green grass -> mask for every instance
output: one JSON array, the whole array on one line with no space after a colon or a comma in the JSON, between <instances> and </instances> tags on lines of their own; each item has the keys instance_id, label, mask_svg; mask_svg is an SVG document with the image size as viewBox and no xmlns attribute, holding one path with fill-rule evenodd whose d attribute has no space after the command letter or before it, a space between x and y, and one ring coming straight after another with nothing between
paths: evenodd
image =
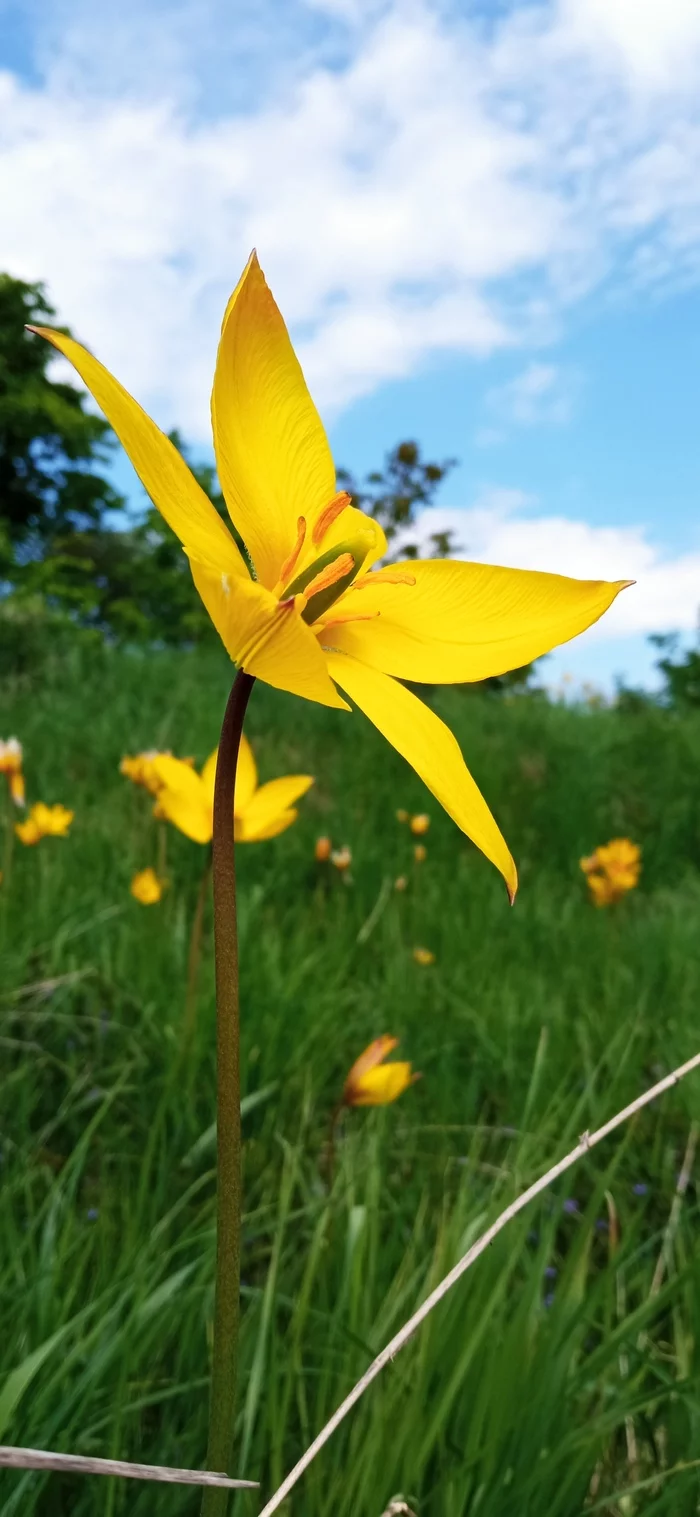
<instances>
[{"instance_id":1,"label":"green grass","mask_svg":"<svg viewBox=\"0 0 700 1517\"><path fill-rule=\"evenodd\" d=\"M239 850L246 1208L237 1468L269 1494L378 1349L498 1210L569 1146L697 1048L700 995L700 722L663 713L568 710L528 696L505 701L466 691L437 692L434 706L452 725L521 866L521 893L510 911L501 881L365 721L255 689L247 725L264 779L299 769L318 776L294 828L277 840ZM203 759L215 744L231 671L215 654L137 658L114 652L52 667L41 681L4 690L0 732L23 740L30 798L64 802L77 813L70 838L15 850L0 896L0 1238L0 1442L198 1467L204 1460L213 1285L214 1021L211 911L207 916L196 1025L189 1046L182 1039L188 937L205 853L170 829L168 836L169 891L159 907L142 908L128 896L131 873L156 859L158 839L147 796L118 776L121 754L157 744ZM691 1126L700 1116L700 1083L695 1076L595 1153L498 1240L337 1432L284 1509L297 1517L378 1517L400 1491L420 1517L575 1517L579 1512L696 1514L700 1500L700 1293L694 1247L699 1210L690 1184L661 1292L650 1291ZM0 1477L0 1517L195 1514L196 1492L124 1482L9 1474ZM392 1031L424 1078L389 1109L347 1114L332 1178L327 1169L328 1121L348 1067L370 1038ZM619 833L642 843L641 888L609 913L589 907L577 859ZM314 864L312 843L321 831L353 848L352 882ZM431 813L427 863L413 865L410 834L394 820L397 806ZM260 1502L245 1495L233 1506L237 1517L253 1517ZM412 962L417 943L435 951L432 969ZM384 887L402 872L410 877L405 894Z\"/></svg>"}]
</instances>

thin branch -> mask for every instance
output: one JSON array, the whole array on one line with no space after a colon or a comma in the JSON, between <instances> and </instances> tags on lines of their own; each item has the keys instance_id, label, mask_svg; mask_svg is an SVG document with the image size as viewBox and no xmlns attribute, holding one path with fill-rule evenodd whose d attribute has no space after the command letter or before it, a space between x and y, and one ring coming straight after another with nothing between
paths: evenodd
<instances>
[{"instance_id":1,"label":"thin branch","mask_svg":"<svg viewBox=\"0 0 700 1517\"><path fill-rule=\"evenodd\" d=\"M157 1482L233 1488L257 1488L258 1482L230 1478L220 1473L150 1465L7 1446L0 1446L0 1467L18 1470L57 1471L64 1473L95 1474L103 1476L124 1477Z\"/></svg>"},{"instance_id":2,"label":"thin branch","mask_svg":"<svg viewBox=\"0 0 700 1517\"><path fill-rule=\"evenodd\" d=\"M496 1220L474 1244L424 1301L415 1313L378 1355L262 1510L258 1517L268 1517L279 1508L289 1493L346 1416L385 1367L413 1336L419 1326L511 1220L550 1185L599 1143L636 1113L678 1082L686 1075L700 1066L700 1052L628 1105L594 1133L584 1133L575 1148L549 1170L502 1212Z\"/></svg>"}]
</instances>

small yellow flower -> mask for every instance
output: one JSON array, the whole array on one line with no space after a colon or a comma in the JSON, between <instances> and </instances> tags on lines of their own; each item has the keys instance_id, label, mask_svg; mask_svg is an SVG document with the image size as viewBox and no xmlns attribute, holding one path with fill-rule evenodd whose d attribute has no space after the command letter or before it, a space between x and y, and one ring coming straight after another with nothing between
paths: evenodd
<instances>
[{"instance_id":1,"label":"small yellow flower","mask_svg":"<svg viewBox=\"0 0 700 1517\"><path fill-rule=\"evenodd\" d=\"M21 744L17 738L12 737L6 740L0 739L0 773L6 773L12 801L18 806L25 806L25 784L22 769L23 752Z\"/></svg>"},{"instance_id":2,"label":"small yellow flower","mask_svg":"<svg viewBox=\"0 0 700 1517\"><path fill-rule=\"evenodd\" d=\"M288 828L296 820L298 813L293 805L314 783L313 777L306 775L285 776L259 786L255 761L248 739L243 734L239 751L234 800L234 834L237 842L255 842L274 837ZM163 754L153 757L153 767L160 787L157 791L155 814L168 820L187 836L199 843L210 843L213 833L213 804L218 749L213 751L199 775L188 762Z\"/></svg>"},{"instance_id":3,"label":"small yellow flower","mask_svg":"<svg viewBox=\"0 0 700 1517\"><path fill-rule=\"evenodd\" d=\"M417 814L412 817L410 823L410 828L412 833L417 836L424 835L429 830L430 824L430 817L426 814Z\"/></svg>"},{"instance_id":4,"label":"small yellow flower","mask_svg":"<svg viewBox=\"0 0 700 1517\"><path fill-rule=\"evenodd\" d=\"M422 946L418 946L413 949L413 958L416 963L425 967L435 964L435 954L430 950Z\"/></svg>"},{"instance_id":5,"label":"small yellow flower","mask_svg":"<svg viewBox=\"0 0 700 1517\"><path fill-rule=\"evenodd\" d=\"M414 858L417 863L421 863L425 861L427 857L427 848L422 844L417 844L414 848Z\"/></svg>"},{"instance_id":6,"label":"small yellow flower","mask_svg":"<svg viewBox=\"0 0 700 1517\"><path fill-rule=\"evenodd\" d=\"M23 823L15 825L15 832L22 843L28 846L36 844L46 836L66 837L75 813L59 804L48 806L40 802L32 806L27 820Z\"/></svg>"},{"instance_id":7,"label":"small yellow flower","mask_svg":"<svg viewBox=\"0 0 700 1517\"><path fill-rule=\"evenodd\" d=\"M146 905L155 904L161 900L166 883L164 880L160 879L152 867L147 867L133 876L130 887L130 891L133 897L142 904Z\"/></svg>"},{"instance_id":8,"label":"small yellow flower","mask_svg":"<svg viewBox=\"0 0 700 1517\"><path fill-rule=\"evenodd\" d=\"M580 868L586 874L590 895L594 905L601 907L616 903L629 891L637 886L641 869L641 851L638 845L625 838L618 838L598 847L593 854L580 860Z\"/></svg>"},{"instance_id":9,"label":"small yellow flower","mask_svg":"<svg viewBox=\"0 0 700 1517\"><path fill-rule=\"evenodd\" d=\"M402 892L406 890L408 882L406 876L398 876L394 883L394 889L398 892Z\"/></svg>"},{"instance_id":10,"label":"small yellow flower","mask_svg":"<svg viewBox=\"0 0 700 1517\"><path fill-rule=\"evenodd\" d=\"M395 813L397 821L402 824L403 824L409 821L409 814L404 808L398 808Z\"/></svg>"},{"instance_id":11,"label":"small yellow flower","mask_svg":"<svg viewBox=\"0 0 700 1517\"><path fill-rule=\"evenodd\" d=\"M394 1101L413 1083L420 1078L420 1073L413 1073L411 1064L407 1062L397 1062L386 1064L382 1062L397 1045L399 1040L388 1035L383 1035L373 1041L354 1063L346 1079L343 1092L342 1104L348 1106L370 1106L388 1104Z\"/></svg>"},{"instance_id":12,"label":"small yellow flower","mask_svg":"<svg viewBox=\"0 0 700 1517\"><path fill-rule=\"evenodd\" d=\"M315 859L319 862L325 862L331 857L332 847L331 839L326 836L321 836L316 841L314 851Z\"/></svg>"},{"instance_id":13,"label":"small yellow flower","mask_svg":"<svg viewBox=\"0 0 700 1517\"><path fill-rule=\"evenodd\" d=\"M136 785L144 788L150 793L156 796L162 785L155 764L156 759L164 756L171 757L170 751L160 751L154 749L132 756L127 755L123 757L119 765L120 773L131 780ZM187 759L181 762L192 762Z\"/></svg>"},{"instance_id":14,"label":"small yellow flower","mask_svg":"<svg viewBox=\"0 0 700 1517\"><path fill-rule=\"evenodd\" d=\"M332 851L330 857L331 861L335 868L341 872L345 871L350 867L352 860L352 856L350 848L345 844L341 849Z\"/></svg>"}]
</instances>

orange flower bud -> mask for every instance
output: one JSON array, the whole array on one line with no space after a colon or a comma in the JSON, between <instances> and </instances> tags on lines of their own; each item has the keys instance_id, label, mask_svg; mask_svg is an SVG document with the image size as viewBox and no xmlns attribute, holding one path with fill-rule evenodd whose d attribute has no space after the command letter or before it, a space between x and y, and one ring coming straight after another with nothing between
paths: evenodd
<instances>
[{"instance_id":1,"label":"orange flower bud","mask_svg":"<svg viewBox=\"0 0 700 1517\"><path fill-rule=\"evenodd\" d=\"M332 847L331 839L326 836L322 836L316 839L314 850L315 859L319 862L324 862L328 860L331 855Z\"/></svg>"}]
</instances>

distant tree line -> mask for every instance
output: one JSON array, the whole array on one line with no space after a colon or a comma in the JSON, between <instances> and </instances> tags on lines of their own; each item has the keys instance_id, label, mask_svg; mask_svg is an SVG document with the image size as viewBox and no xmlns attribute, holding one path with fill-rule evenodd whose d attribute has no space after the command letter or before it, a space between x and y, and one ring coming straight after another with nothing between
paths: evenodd
<instances>
[{"instance_id":1,"label":"distant tree line","mask_svg":"<svg viewBox=\"0 0 700 1517\"><path fill-rule=\"evenodd\" d=\"M107 422L87 409L85 393L49 374L53 354L49 345L26 331L27 324L55 324L56 315L41 283L29 283L0 273L0 668L9 644L23 647L25 660L31 660L37 626L80 632L117 642L187 646L215 635L191 579L188 564L177 540L147 497L137 512L104 475L117 442ZM389 547L388 559L419 557L422 547L413 534L419 513L434 503L436 493L456 460L425 461L416 441L402 441L386 455L382 468L369 473L361 484L346 470L339 471L339 481L357 505L381 522ZM680 657L672 640L659 638L665 698L673 703L700 705L700 648ZM213 467L192 460L178 431L170 434L207 496L232 528ZM422 546L438 556L449 556L455 548L450 532L435 532ZM489 683L494 690L526 684L532 671L531 666Z\"/></svg>"}]
</instances>

